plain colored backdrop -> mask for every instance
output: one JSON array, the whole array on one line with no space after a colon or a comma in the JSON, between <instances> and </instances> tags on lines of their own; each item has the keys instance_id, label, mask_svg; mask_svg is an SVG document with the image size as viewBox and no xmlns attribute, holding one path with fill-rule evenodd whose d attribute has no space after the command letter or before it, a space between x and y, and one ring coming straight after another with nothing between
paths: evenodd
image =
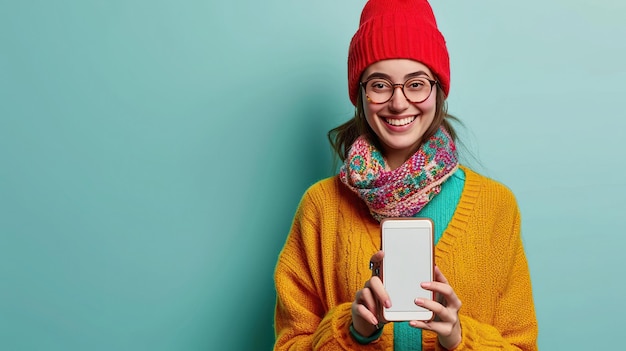
<instances>
[{"instance_id":1,"label":"plain colored backdrop","mask_svg":"<svg viewBox=\"0 0 626 351\"><path fill-rule=\"evenodd\" d=\"M302 192L316 180L334 174L326 131L349 118L353 111L346 92L347 45L356 28L364 0L266 1L33 0L0 2L0 350L270 350L273 343L274 266ZM523 237L531 270L542 350L596 350L621 348L626 305L625 144L626 2L619 0L532 0L517 2L493 0L434 0L432 4L450 50L452 75L449 110L466 124L459 130L466 149L464 159L479 171L508 185L516 193L523 217Z\"/></svg>"}]
</instances>

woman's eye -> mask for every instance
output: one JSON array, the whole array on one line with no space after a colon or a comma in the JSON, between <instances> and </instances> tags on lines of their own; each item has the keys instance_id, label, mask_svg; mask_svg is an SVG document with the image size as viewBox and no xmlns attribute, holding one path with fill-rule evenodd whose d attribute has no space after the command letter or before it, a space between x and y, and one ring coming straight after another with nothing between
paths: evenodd
<instances>
[{"instance_id":1,"label":"woman's eye","mask_svg":"<svg viewBox=\"0 0 626 351\"><path fill-rule=\"evenodd\" d=\"M371 85L373 89L381 90L389 87L389 84L384 82L373 82Z\"/></svg>"}]
</instances>

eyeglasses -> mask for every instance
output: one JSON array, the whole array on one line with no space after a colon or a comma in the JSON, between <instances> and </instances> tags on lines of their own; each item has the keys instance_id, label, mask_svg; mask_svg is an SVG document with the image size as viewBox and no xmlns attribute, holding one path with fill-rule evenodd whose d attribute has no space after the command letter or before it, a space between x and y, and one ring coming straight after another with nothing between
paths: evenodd
<instances>
[{"instance_id":1,"label":"eyeglasses","mask_svg":"<svg viewBox=\"0 0 626 351\"><path fill-rule=\"evenodd\" d=\"M383 104L391 100L397 87L400 87L406 99L412 103L420 103L429 98L435 85L440 84L435 80L431 80L425 77L417 77L408 79L404 84L395 84L387 79L375 77L359 83L360 85L365 91L368 102L376 104Z\"/></svg>"}]
</instances>

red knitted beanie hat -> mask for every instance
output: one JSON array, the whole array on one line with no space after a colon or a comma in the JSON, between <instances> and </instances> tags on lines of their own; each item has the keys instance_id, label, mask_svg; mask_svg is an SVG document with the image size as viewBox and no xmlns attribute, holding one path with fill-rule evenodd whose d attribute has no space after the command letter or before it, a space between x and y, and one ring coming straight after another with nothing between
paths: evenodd
<instances>
[{"instance_id":1,"label":"red knitted beanie hat","mask_svg":"<svg viewBox=\"0 0 626 351\"><path fill-rule=\"evenodd\" d=\"M443 90L447 96L449 92L450 82L449 56L443 35L439 32L432 9L427 0L369 0L362 11L359 28L353 37L349 47L348 64L348 79L350 100L356 106L359 89L359 80L364 70L370 65L378 61L386 59L410 59L418 61L431 69L439 81Z\"/></svg>"}]
</instances>

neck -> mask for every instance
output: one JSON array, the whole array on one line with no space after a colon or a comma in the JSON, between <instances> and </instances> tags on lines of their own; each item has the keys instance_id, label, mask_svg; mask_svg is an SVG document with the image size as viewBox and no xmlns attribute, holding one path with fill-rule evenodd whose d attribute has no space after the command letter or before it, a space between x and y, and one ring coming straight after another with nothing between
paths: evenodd
<instances>
[{"instance_id":1,"label":"neck","mask_svg":"<svg viewBox=\"0 0 626 351\"><path fill-rule=\"evenodd\" d=\"M421 145L421 141L416 144L416 146L410 149L406 150L395 150L387 148L384 148L384 153L385 161L387 165L392 171L396 169L406 162L418 150Z\"/></svg>"},{"instance_id":2,"label":"neck","mask_svg":"<svg viewBox=\"0 0 626 351\"><path fill-rule=\"evenodd\" d=\"M386 156L386 161L387 165L392 171L396 169L402 165L409 158L402 155L400 155L396 153L393 153Z\"/></svg>"}]
</instances>

